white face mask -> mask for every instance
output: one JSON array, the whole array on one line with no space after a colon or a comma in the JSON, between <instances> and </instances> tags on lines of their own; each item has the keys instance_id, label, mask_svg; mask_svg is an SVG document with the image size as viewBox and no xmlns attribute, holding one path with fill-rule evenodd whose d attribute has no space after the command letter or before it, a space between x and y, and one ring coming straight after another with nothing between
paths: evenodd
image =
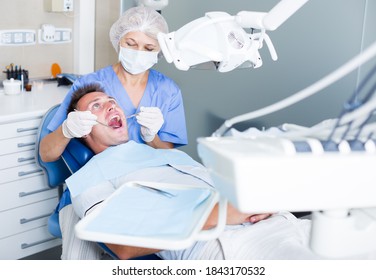
<instances>
[{"instance_id":1,"label":"white face mask","mask_svg":"<svg viewBox=\"0 0 376 280\"><path fill-rule=\"evenodd\" d=\"M122 47L120 47L119 56L119 60L126 71L132 74L138 74L146 71L152 67L152 66L158 62L158 52L154 51L140 51Z\"/></svg>"}]
</instances>

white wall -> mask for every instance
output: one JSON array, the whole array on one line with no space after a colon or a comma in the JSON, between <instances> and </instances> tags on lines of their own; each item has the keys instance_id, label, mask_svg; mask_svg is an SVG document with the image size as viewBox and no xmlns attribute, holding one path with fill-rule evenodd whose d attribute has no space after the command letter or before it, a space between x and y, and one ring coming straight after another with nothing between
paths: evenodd
<instances>
[{"instance_id":1,"label":"white wall","mask_svg":"<svg viewBox=\"0 0 376 280\"><path fill-rule=\"evenodd\" d=\"M69 73L73 72L73 40L71 43L59 44L41 44L18 46L0 46L0 81L7 79L3 72L6 66L12 63L16 65L21 65L23 69L29 70L29 78L47 78L51 77L51 64L58 63L61 67L62 71ZM44 0L0 0L0 30L17 29L32 29L36 31L41 28L41 24L52 24L58 28L70 28L74 31L74 24L75 12L65 13L58 13L46 12L44 9Z\"/></svg>"}]
</instances>

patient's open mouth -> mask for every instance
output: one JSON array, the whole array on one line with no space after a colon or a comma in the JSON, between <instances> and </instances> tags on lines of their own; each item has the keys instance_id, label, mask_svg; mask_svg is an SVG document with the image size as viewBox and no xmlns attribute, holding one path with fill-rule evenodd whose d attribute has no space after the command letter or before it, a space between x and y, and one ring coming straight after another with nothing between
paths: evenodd
<instances>
[{"instance_id":1,"label":"patient's open mouth","mask_svg":"<svg viewBox=\"0 0 376 280\"><path fill-rule=\"evenodd\" d=\"M114 128L118 128L122 127L122 121L119 115L116 115L112 117L111 118L108 123L107 125L110 127Z\"/></svg>"}]
</instances>

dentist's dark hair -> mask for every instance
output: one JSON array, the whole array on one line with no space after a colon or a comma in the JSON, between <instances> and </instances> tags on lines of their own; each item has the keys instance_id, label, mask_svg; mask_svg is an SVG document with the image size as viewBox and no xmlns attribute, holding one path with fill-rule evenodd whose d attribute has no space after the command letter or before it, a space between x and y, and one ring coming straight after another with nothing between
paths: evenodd
<instances>
[{"instance_id":1,"label":"dentist's dark hair","mask_svg":"<svg viewBox=\"0 0 376 280\"><path fill-rule=\"evenodd\" d=\"M67 114L68 114L76 109L77 109L77 104L82 97L89 93L96 92L101 92L105 93L105 91L102 86L98 83L90 83L79 88L75 91L74 91L72 95L71 100L67 108Z\"/></svg>"}]
</instances>

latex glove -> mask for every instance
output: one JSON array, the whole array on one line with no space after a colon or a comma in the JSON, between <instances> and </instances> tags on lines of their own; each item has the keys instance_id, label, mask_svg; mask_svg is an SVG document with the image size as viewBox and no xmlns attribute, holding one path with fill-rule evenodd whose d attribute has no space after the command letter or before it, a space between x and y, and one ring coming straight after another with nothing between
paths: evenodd
<instances>
[{"instance_id":1,"label":"latex glove","mask_svg":"<svg viewBox=\"0 0 376 280\"><path fill-rule=\"evenodd\" d=\"M141 135L142 139L146 142L151 142L155 137L155 136L163 125L164 121L163 115L161 111L158 107L142 107L141 106L140 111L136 117L137 121L141 126Z\"/></svg>"},{"instance_id":2,"label":"latex glove","mask_svg":"<svg viewBox=\"0 0 376 280\"><path fill-rule=\"evenodd\" d=\"M67 119L63 122L62 126L62 130L65 137L68 138L80 138L84 136L89 134L91 131L93 126L97 124L96 119L97 121L97 116L93 114L89 111L73 111L68 114Z\"/></svg>"}]
</instances>

